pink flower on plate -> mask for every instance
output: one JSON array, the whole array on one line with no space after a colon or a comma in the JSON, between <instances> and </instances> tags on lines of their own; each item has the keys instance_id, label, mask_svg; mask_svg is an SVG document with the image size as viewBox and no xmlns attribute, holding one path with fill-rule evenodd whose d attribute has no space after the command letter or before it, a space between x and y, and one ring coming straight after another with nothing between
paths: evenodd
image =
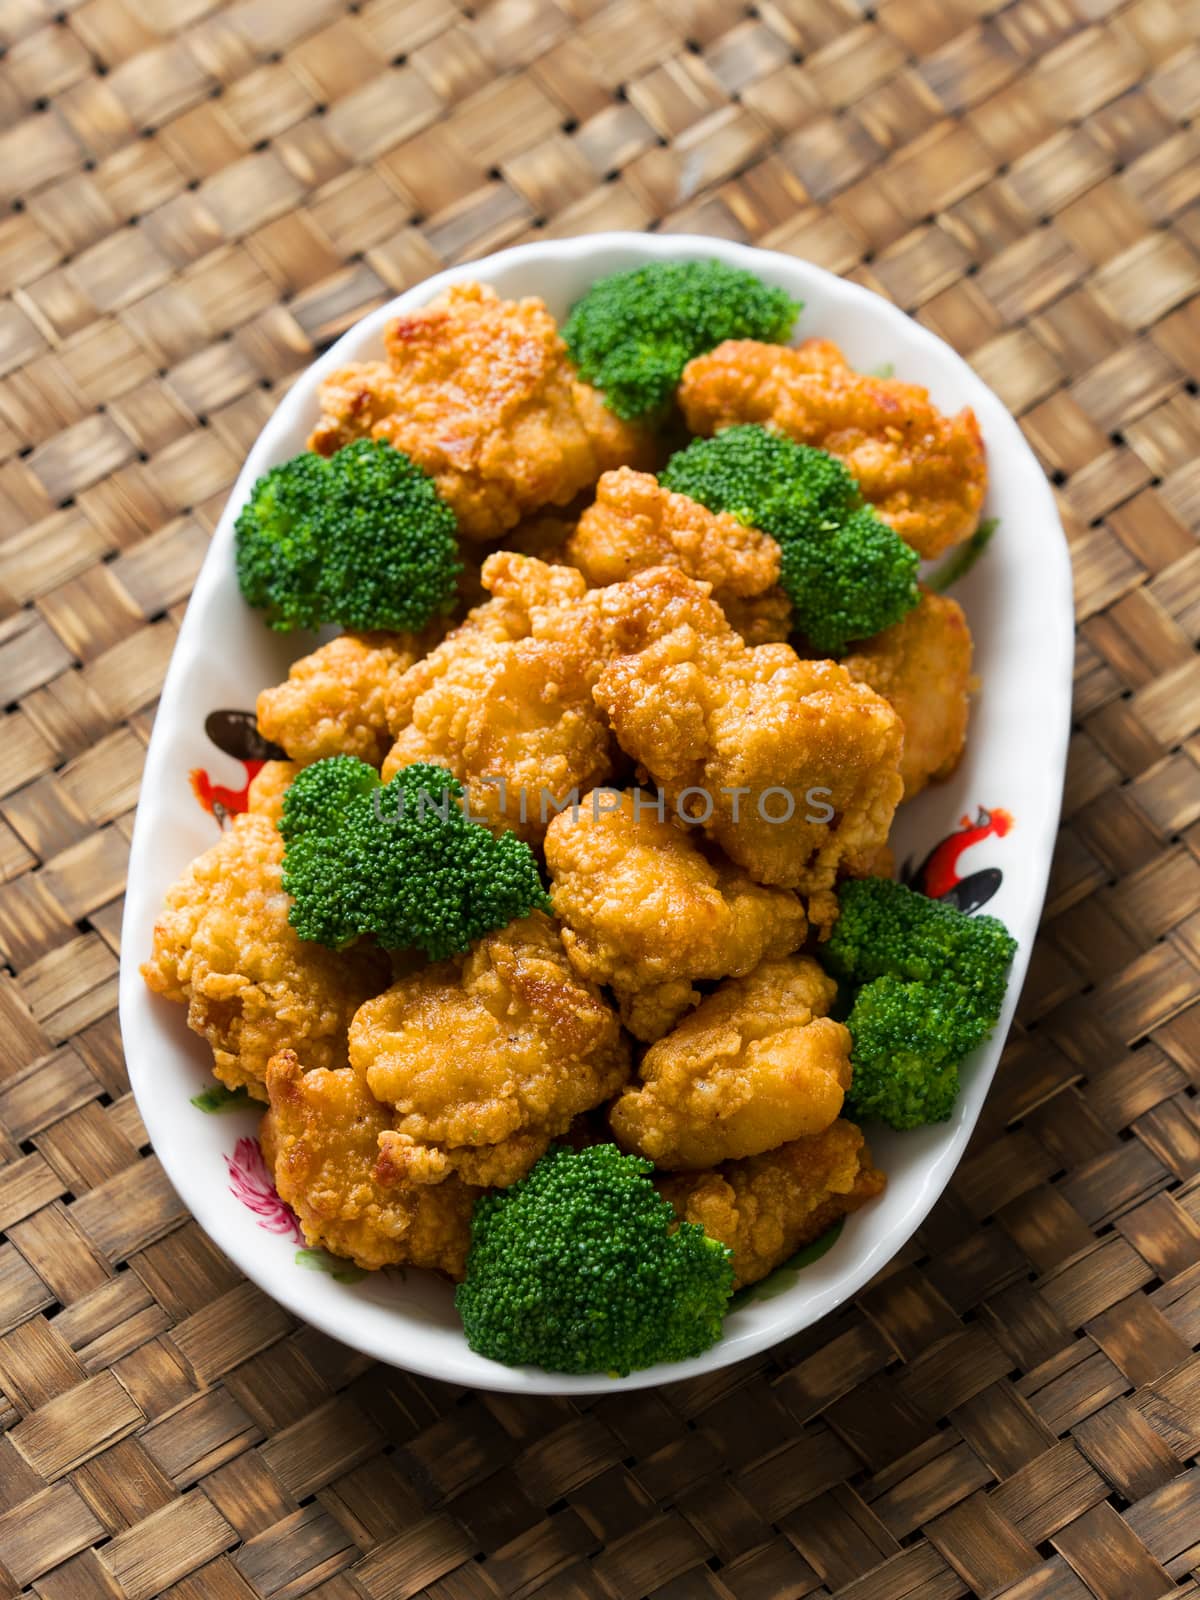
<instances>
[{"instance_id":1,"label":"pink flower on plate","mask_svg":"<svg viewBox=\"0 0 1200 1600\"><path fill-rule=\"evenodd\" d=\"M303 1244L303 1234L294 1212L278 1195L264 1161L260 1145L254 1137L239 1138L232 1154L224 1157L230 1181L230 1191L256 1216L259 1226L275 1234L290 1235L294 1242Z\"/></svg>"}]
</instances>

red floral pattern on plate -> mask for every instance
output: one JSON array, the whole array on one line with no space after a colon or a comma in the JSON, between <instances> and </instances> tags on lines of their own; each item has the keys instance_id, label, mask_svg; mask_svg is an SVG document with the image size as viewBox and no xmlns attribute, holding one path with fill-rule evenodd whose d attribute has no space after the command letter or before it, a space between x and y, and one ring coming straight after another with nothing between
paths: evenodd
<instances>
[{"instance_id":1,"label":"red floral pattern on plate","mask_svg":"<svg viewBox=\"0 0 1200 1600\"><path fill-rule=\"evenodd\" d=\"M230 1182L230 1192L255 1215L260 1227L275 1234L288 1235L298 1244L304 1242L299 1222L294 1212L278 1195L266 1167L259 1142L253 1137L245 1136L237 1141L232 1155L226 1154L224 1158Z\"/></svg>"}]
</instances>

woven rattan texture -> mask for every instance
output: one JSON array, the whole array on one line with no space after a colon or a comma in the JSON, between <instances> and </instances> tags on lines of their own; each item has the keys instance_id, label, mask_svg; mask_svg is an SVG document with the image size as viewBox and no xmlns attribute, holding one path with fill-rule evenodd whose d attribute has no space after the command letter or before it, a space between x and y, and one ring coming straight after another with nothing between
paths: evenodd
<instances>
[{"instance_id":1,"label":"woven rattan texture","mask_svg":"<svg viewBox=\"0 0 1200 1600\"><path fill-rule=\"evenodd\" d=\"M1141 1600L1200 1591L1200 1116L1200 783L1197 779L1200 467L1200 47L1200 9L1190 0L764 0L754 8L720 0L237 0L0 0L0 275L0 702L0 1227L0 1592L64 1600L247 1600L264 1597L598 1600L956 1600ZM920 1237L854 1305L768 1357L694 1385L581 1404L472 1395L373 1366L292 1321L233 1271L180 1209L150 1152L127 1088L114 1007L120 896L144 747L179 616L237 465L292 375L353 318L441 265L529 236L649 226L734 235L805 256L887 294L967 355L1016 413L1057 486L1074 553L1079 617L1077 720L1057 869L1021 1016L972 1151Z\"/></svg>"}]
</instances>

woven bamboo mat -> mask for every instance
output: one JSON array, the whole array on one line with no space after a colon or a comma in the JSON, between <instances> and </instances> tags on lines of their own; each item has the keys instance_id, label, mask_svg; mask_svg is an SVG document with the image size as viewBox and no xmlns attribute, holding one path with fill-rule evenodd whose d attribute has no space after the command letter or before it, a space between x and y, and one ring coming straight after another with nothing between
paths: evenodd
<instances>
[{"instance_id":1,"label":"woven bamboo mat","mask_svg":"<svg viewBox=\"0 0 1200 1600\"><path fill-rule=\"evenodd\" d=\"M0 1592L66 1600L362 1599L787 1600L832 1593L849 1600L1143 1600L1200 1593L1200 1007L1199 561L1190 531L1200 518L1200 7L1182 0L765 0L753 7L712 0L237 0L0 0L0 291L0 702L0 1227ZM1020 417L1058 489L1074 552L1079 618L1077 720L1057 869L1021 1016L973 1148L927 1227L880 1280L828 1322L759 1360L692 1385L581 1404L474 1395L370 1365L289 1318L244 1282L181 1211L147 1146L123 1069L113 990L125 856L147 734L180 614L236 467L293 373L370 306L442 265L529 236L654 225L743 237L808 257L888 295L965 353Z\"/></svg>"}]
</instances>

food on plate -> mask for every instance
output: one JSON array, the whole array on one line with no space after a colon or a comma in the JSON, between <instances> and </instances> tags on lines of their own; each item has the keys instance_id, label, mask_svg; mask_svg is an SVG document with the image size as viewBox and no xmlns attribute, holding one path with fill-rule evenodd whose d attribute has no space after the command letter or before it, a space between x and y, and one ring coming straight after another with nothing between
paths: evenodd
<instances>
[{"instance_id":1,"label":"food on plate","mask_svg":"<svg viewBox=\"0 0 1200 1600\"><path fill-rule=\"evenodd\" d=\"M452 609L461 565L457 552L455 517L426 473L398 449L364 440L351 445L329 460L306 452L271 469L257 481L234 526L238 582L246 602L262 610L269 625L281 631L334 623L349 629L415 630Z\"/></svg>"},{"instance_id":2,"label":"food on plate","mask_svg":"<svg viewBox=\"0 0 1200 1600\"><path fill-rule=\"evenodd\" d=\"M870 878L844 884L839 893L840 912L822 956L827 967L852 987L854 999L846 1021L852 1037L853 1078L848 1102L855 1115L878 1118L902 1130L949 1118L958 1092L960 1061L993 1032L1004 1001L1008 971L1017 945L1001 921L988 915L965 915L947 901L936 901L884 878Z\"/></svg>"},{"instance_id":3,"label":"food on plate","mask_svg":"<svg viewBox=\"0 0 1200 1600\"><path fill-rule=\"evenodd\" d=\"M604 474L597 486L595 502L584 511L563 550L565 560L581 572L591 588L602 588L625 580L637 572L656 567L677 567L688 576L712 585L712 597L735 628L754 643L785 640L789 630L791 605L778 586L781 550L774 539L728 513L714 514L695 500L662 487L654 476L625 468Z\"/></svg>"},{"instance_id":4,"label":"food on plate","mask_svg":"<svg viewBox=\"0 0 1200 1600\"><path fill-rule=\"evenodd\" d=\"M455 1297L470 1348L507 1364L532 1364L565 1373L609 1372L619 1376L660 1362L685 1360L702 1352L718 1340L734 1276L728 1248L698 1227L679 1223L651 1184L651 1163L620 1153L612 1144L595 1144L578 1151L559 1148L545 1155L529 1175L513 1187L482 1198L476 1207L465 1279Z\"/></svg>"},{"instance_id":5,"label":"food on plate","mask_svg":"<svg viewBox=\"0 0 1200 1600\"><path fill-rule=\"evenodd\" d=\"M803 942L807 928L803 907L793 892L761 886L721 857L709 858L692 829L665 818L652 795L599 790L581 797L579 806L553 819L545 845L552 905L570 961L581 975L612 990L626 1028L643 1042L660 1039L699 998L695 983L749 972L769 953L789 953Z\"/></svg>"},{"instance_id":6,"label":"food on plate","mask_svg":"<svg viewBox=\"0 0 1200 1600\"><path fill-rule=\"evenodd\" d=\"M839 873L865 874L886 840L903 787L899 772L903 733L899 719L887 702L833 661L802 659L785 643L748 647L732 629L706 636L682 627L641 651L615 659L599 678L594 694L623 750L645 769L678 809L694 799L692 814L712 841L759 883L791 887L809 896L809 919L824 926L834 914L830 894Z\"/></svg>"},{"instance_id":7,"label":"food on plate","mask_svg":"<svg viewBox=\"0 0 1200 1600\"><path fill-rule=\"evenodd\" d=\"M417 1185L397 1179L379 1159L378 1139L390 1126L390 1111L374 1099L363 1076L350 1068L303 1067L294 1050L283 1050L271 1059L265 1075L270 1104L261 1126L262 1151L281 1198L295 1211L308 1244L348 1258L367 1271L401 1263L436 1269L457 1280L463 1276L470 1239L471 1218L479 1192L452 1174L436 1185Z\"/></svg>"},{"instance_id":8,"label":"food on plate","mask_svg":"<svg viewBox=\"0 0 1200 1600\"><path fill-rule=\"evenodd\" d=\"M293 762L303 765L334 755L354 756L378 768L390 745L387 706L389 684L424 652L421 641L410 634L345 632L293 664L285 682L260 692L257 702L257 724L264 737L282 747Z\"/></svg>"},{"instance_id":9,"label":"food on plate","mask_svg":"<svg viewBox=\"0 0 1200 1600\"><path fill-rule=\"evenodd\" d=\"M426 657L392 681L388 709L394 741L383 765L384 779L413 762L441 763L465 784L472 814L533 843L539 842L554 811L571 791L605 782L613 773L615 746L592 697L594 662L586 639L569 633L559 639L530 638L527 610L503 597L486 602ZM549 605L556 602L553 574L563 574L563 599L582 594L585 585L577 572L528 560L526 570L539 569L547 584L541 596ZM485 564L483 582L495 581L494 557Z\"/></svg>"},{"instance_id":10,"label":"food on plate","mask_svg":"<svg viewBox=\"0 0 1200 1600\"><path fill-rule=\"evenodd\" d=\"M282 816L283 798L299 770L299 764L288 760L271 760L264 763L252 779L247 792L247 812L260 815L277 824Z\"/></svg>"},{"instance_id":11,"label":"food on plate","mask_svg":"<svg viewBox=\"0 0 1200 1600\"><path fill-rule=\"evenodd\" d=\"M930 784L950 776L959 761L966 739L971 684L972 640L961 606L954 599L925 591L918 606L898 622L856 648L842 663L855 679L867 684L890 703L903 723L904 739L900 768L906 801Z\"/></svg>"},{"instance_id":12,"label":"food on plate","mask_svg":"<svg viewBox=\"0 0 1200 1600\"><path fill-rule=\"evenodd\" d=\"M340 949L369 934L388 950L421 950L434 961L466 950L476 938L548 903L533 854L513 833L495 835L472 823L459 806L464 789L445 769L424 765L405 766L383 785L375 769L353 757L331 757L301 769L284 796L279 831L284 842L282 884L292 900L288 919L303 939Z\"/></svg>"},{"instance_id":13,"label":"food on plate","mask_svg":"<svg viewBox=\"0 0 1200 1600\"><path fill-rule=\"evenodd\" d=\"M981 520L973 533L962 543L952 548L944 560L923 578L923 586L941 595L968 574L987 548L998 528L998 518L990 517Z\"/></svg>"},{"instance_id":14,"label":"food on plate","mask_svg":"<svg viewBox=\"0 0 1200 1600\"><path fill-rule=\"evenodd\" d=\"M308 446L324 457L361 438L381 440L407 454L432 477L468 541L492 540L542 508L565 505L610 467L628 463L650 464L654 441L644 429L618 420L574 373L553 320L540 300L504 301L485 285L457 284L422 309L397 318L384 331L387 360L353 364L331 374L321 385L322 414Z\"/></svg>"},{"instance_id":15,"label":"food on plate","mask_svg":"<svg viewBox=\"0 0 1200 1600\"><path fill-rule=\"evenodd\" d=\"M347 1025L360 1003L383 988L389 979L386 959L374 948L337 952L303 940L289 923L289 900L282 883L283 841L269 818L251 812L236 818L212 847L194 861L170 892L154 930L153 953L140 971L151 990L186 1006L188 1026L212 1046L215 1076L230 1089L245 1088L255 1098L264 1099L267 1061L283 1048L302 1049L310 1066L336 1068L347 1063Z\"/></svg>"},{"instance_id":16,"label":"food on plate","mask_svg":"<svg viewBox=\"0 0 1200 1600\"><path fill-rule=\"evenodd\" d=\"M792 624L792 606L782 588L776 587L761 595L748 598L728 597L720 602L728 624L750 645L784 642L787 638Z\"/></svg>"},{"instance_id":17,"label":"food on plate","mask_svg":"<svg viewBox=\"0 0 1200 1600\"><path fill-rule=\"evenodd\" d=\"M265 1161L309 1244L366 1268L429 1267L461 1283L456 1300L470 1348L503 1362L616 1374L697 1355L718 1339L732 1287L754 1284L884 1189L854 1116L910 1128L951 1114L961 1059L996 1026L1014 945L1003 926L889 882L896 805L952 773L966 742L972 640L961 607L941 592L984 548L985 456L973 416L942 417L921 388L857 375L826 342L780 348L799 307L751 274L704 262L659 262L605 279L575 305L561 338L547 307L465 283L388 325L385 359L346 366L326 380L310 451L260 478L235 524L242 592L274 628L339 624L259 697L245 790L221 789L223 834L170 891L143 974L211 1045L217 1077L269 1104L260 1130ZM958 545L922 588L917 557Z\"/></svg>"},{"instance_id":18,"label":"food on plate","mask_svg":"<svg viewBox=\"0 0 1200 1600\"><path fill-rule=\"evenodd\" d=\"M573 576L584 591L578 599L564 605L560 597L548 605L537 596L535 568L543 564L499 553L490 557L486 566L490 581L499 585L495 591L527 604L531 630L536 637L550 639L578 638L588 652L595 681L609 662L621 655L636 652L682 627L725 636L731 630L722 609L710 598L710 585L696 582L674 567L656 567L637 573L628 581L588 591L582 576L565 567L542 569Z\"/></svg>"},{"instance_id":19,"label":"food on plate","mask_svg":"<svg viewBox=\"0 0 1200 1600\"><path fill-rule=\"evenodd\" d=\"M840 654L850 640L870 637L897 621L918 604L917 556L864 501L850 472L832 455L800 445L758 426L730 427L710 440L698 439L672 457L660 477L666 487L767 533L780 547L780 586L793 604L794 624L816 653Z\"/></svg>"},{"instance_id":20,"label":"food on plate","mask_svg":"<svg viewBox=\"0 0 1200 1600\"><path fill-rule=\"evenodd\" d=\"M765 960L744 977L728 978L643 1055L638 1082L625 1088L612 1107L609 1119L618 1144L665 1170L695 1170L762 1153L795 1139L821 1132L838 1117L851 1080L850 1036L846 1028L828 1016L838 988L811 956L795 955L782 960Z\"/></svg>"},{"instance_id":21,"label":"food on plate","mask_svg":"<svg viewBox=\"0 0 1200 1600\"><path fill-rule=\"evenodd\" d=\"M763 423L796 441L825 450L845 461L867 501L924 558L930 558L969 537L978 525L986 488L986 455L978 422L970 408L948 417L932 404L927 390L918 385L857 372L848 365L838 347L826 339L808 339L797 348L734 338L690 362L681 379L679 398L687 424L694 433L708 435L739 423Z\"/></svg>"},{"instance_id":22,"label":"food on plate","mask_svg":"<svg viewBox=\"0 0 1200 1600\"><path fill-rule=\"evenodd\" d=\"M358 1010L349 1028L350 1059L376 1098L393 1109L393 1130L380 1145L395 1168L409 1172L415 1182L439 1182L451 1170L473 1183L506 1186L521 1177L578 1115L610 1099L630 1075L630 1054L615 1013L596 987L573 972L553 921L540 911L481 937L467 954L410 972Z\"/></svg>"},{"instance_id":23,"label":"food on plate","mask_svg":"<svg viewBox=\"0 0 1200 1600\"><path fill-rule=\"evenodd\" d=\"M860 1128L840 1118L819 1134L790 1142L763 1154L725 1163L711 1171L663 1175L656 1186L683 1223L693 1222L732 1250L736 1288L758 1282L806 1245L821 1237L838 1221L879 1195L885 1187L885 1176L874 1167Z\"/></svg>"},{"instance_id":24,"label":"food on plate","mask_svg":"<svg viewBox=\"0 0 1200 1600\"><path fill-rule=\"evenodd\" d=\"M566 563L565 547L576 525L573 519L560 515L539 515L524 521L504 537L504 548L510 551L537 558L549 563Z\"/></svg>"},{"instance_id":25,"label":"food on plate","mask_svg":"<svg viewBox=\"0 0 1200 1600\"><path fill-rule=\"evenodd\" d=\"M570 354L583 377L601 391L609 409L623 419L661 413L669 405L688 360L731 338L785 341L801 308L785 291L766 285L753 274L714 260L675 261L657 261L608 276L596 282L572 308L562 332Z\"/></svg>"},{"instance_id":26,"label":"food on plate","mask_svg":"<svg viewBox=\"0 0 1200 1600\"><path fill-rule=\"evenodd\" d=\"M450 769L465 785L473 815L537 845L554 815L576 794L606 782L615 774L619 753L595 696L595 684L609 662L681 627L735 638L723 610L710 597L709 588L670 566L651 567L626 581L591 590L577 569L502 550L487 557L481 579L493 599L478 607L427 656L393 681L387 708L395 742L382 767L384 778L413 761L436 762Z\"/></svg>"}]
</instances>

